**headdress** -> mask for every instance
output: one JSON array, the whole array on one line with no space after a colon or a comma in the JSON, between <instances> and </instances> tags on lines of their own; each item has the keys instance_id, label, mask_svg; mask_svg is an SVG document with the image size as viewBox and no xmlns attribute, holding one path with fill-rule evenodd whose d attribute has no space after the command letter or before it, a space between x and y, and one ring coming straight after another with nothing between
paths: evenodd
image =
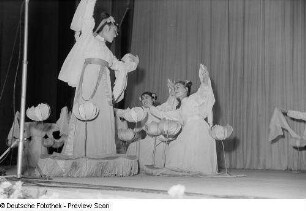
<instances>
[{"instance_id":1,"label":"headdress","mask_svg":"<svg viewBox=\"0 0 306 211\"><path fill-rule=\"evenodd\" d=\"M103 19L94 32L94 35L96 35L102 26L106 23L110 23L115 24L115 19L111 16L105 19Z\"/></svg>"},{"instance_id":2,"label":"headdress","mask_svg":"<svg viewBox=\"0 0 306 211\"><path fill-rule=\"evenodd\" d=\"M96 2L96 0L81 0L77 8L71 23L70 28L80 35L81 32L84 36L85 33L92 33L93 27L94 29L95 23L93 17L93 13Z\"/></svg>"},{"instance_id":3,"label":"headdress","mask_svg":"<svg viewBox=\"0 0 306 211\"><path fill-rule=\"evenodd\" d=\"M153 100L154 101L158 100L157 99L157 95L156 94L152 92L146 91L147 92L143 92L139 98L140 101L142 101L142 96L145 95L149 95Z\"/></svg>"},{"instance_id":4,"label":"headdress","mask_svg":"<svg viewBox=\"0 0 306 211\"><path fill-rule=\"evenodd\" d=\"M185 80L185 84L187 87L190 83L190 87L192 84L192 82L188 80Z\"/></svg>"},{"instance_id":5,"label":"headdress","mask_svg":"<svg viewBox=\"0 0 306 211\"><path fill-rule=\"evenodd\" d=\"M93 17L93 13L96 2L96 0L81 0L77 8L72 21L70 28L75 31L76 42L66 58L61 69L60 73L58 78L63 81L68 83L71 87L76 87L79 81L81 74L82 69L85 59L83 55L83 51L86 47L88 41L91 36L93 36L92 32L95 25L95 22Z\"/></svg>"}]
</instances>

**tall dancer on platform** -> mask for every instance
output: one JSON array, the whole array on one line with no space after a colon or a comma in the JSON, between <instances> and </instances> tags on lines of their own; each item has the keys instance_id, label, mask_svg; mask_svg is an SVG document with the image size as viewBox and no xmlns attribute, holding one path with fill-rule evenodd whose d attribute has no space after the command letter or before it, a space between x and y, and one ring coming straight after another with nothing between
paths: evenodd
<instances>
[{"instance_id":1,"label":"tall dancer on platform","mask_svg":"<svg viewBox=\"0 0 306 211\"><path fill-rule=\"evenodd\" d=\"M61 71L59 75L59 79L76 88L73 111L79 111L78 106L88 102L93 103L99 110L98 116L93 120L86 122L76 118L75 113L73 112L69 125L69 134L62 153L63 154L73 158L87 157L92 158L101 158L112 154L116 154L115 137L115 121L114 116L113 103L118 102L123 99L125 90L127 83L127 73L136 69L139 59L131 54L126 54L120 62L112 53L106 45L106 42L112 43L113 39L117 36L117 25L113 17L103 11L99 11L96 6L96 0L81 0L75 13L71 25L71 29L75 31L76 42L63 64ZM114 71L116 77L113 89L111 88L110 71Z\"/></svg>"}]
</instances>

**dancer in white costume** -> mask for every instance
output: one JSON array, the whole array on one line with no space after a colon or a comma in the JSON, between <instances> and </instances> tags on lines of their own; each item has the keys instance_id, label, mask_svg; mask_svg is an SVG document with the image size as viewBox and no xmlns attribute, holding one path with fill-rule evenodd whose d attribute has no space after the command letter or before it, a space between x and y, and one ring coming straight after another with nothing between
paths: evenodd
<instances>
[{"instance_id":1,"label":"dancer in white costume","mask_svg":"<svg viewBox=\"0 0 306 211\"><path fill-rule=\"evenodd\" d=\"M175 87L175 95L181 102L180 108L174 111L167 112L163 112L153 107L150 108L150 112L154 115L160 118L165 118L180 121L183 126L182 131L176 139L170 143L168 152L167 153L166 168L187 172L207 174L213 174L217 173L217 165L216 144L214 139L209 134L210 126L211 128L213 122L212 117L212 110L215 100L208 71L205 66L201 65L199 73L201 84L197 92L189 96L191 84L190 82L176 82Z\"/></svg>"},{"instance_id":2,"label":"dancer in white costume","mask_svg":"<svg viewBox=\"0 0 306 211\"><path fill-rule=\"evenodd\" d=\"M130 144L127 150L127 155L134 155L138 156L140 170L144 169L145 165L153 165L153 164L157 167L163 168L165 161L164 151L166 146L165 142L162 142L157 136L155 142L155 137L152 137L146 134L146 137ZM145 92L140 96L140 100L142 104L143 109L148 112L150 107L155 106L155 102L157 98L156 94L151 92ZM140 128L144 128L148 124L154 121L157 122L161 120L148 113L147 117L140 123ZM173 99L170 105L170 101L167 101L166 103L156 107L156 108L164 111L175 110L175 105ZM155 152L153 151L155 147ZM156 143L156 147L154 146Z\"/></svg>"},{"instance_id":3,"label":"dancer in white costume","mask_svg":"<svg viewBox=\"0 0 306 211\"><path fill-rule=\"evenodd\" d=\"M127 83L127 76L128 72L135 70L139 62L138 58L130 54L125 55L119 62L106 45L106 42L111 43L117 35L117 26L113 17L106 13L99 11L95 8L96 0L82 0L79 5L74 15L71 27L76 33L76 43L68 55L63 65L58 79L68 83L71 87L76 87L76 91L73 110L78 110L77 106L89 101L98 107L99 113L95 119L87 122L87 130L85 126L86 122L79 120L73 113L69 125L69 135L64 147L62 154L70 156L74 158L84 157L95 158L101 158L111 154L116 154L115 137L115 121L114 116L113 103L122 100ZM110 71L115 70L115 84L112 91L110 80Z\"/></svg>"}]
</instances>

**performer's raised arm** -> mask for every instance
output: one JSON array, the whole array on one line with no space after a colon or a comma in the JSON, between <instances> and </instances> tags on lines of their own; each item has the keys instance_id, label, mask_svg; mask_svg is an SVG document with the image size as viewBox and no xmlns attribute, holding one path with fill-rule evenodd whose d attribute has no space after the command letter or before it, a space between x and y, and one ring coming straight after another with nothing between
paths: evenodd
<instances>
[{"instance_id":1,"label":"performer's raised arm","mask_svg":"<svg viewBox=\"0 0 306 211\"><path fill-rule=\"evenodd\" d=\"M294 119L297 119L306 121L306 112L302 112L298 111L288 110L287 115L288 116Z\"/></svg>"},{"instance_id":2,"label":"performer's raised arm","mask_svg":"<svg viewBox=\"0 0 306 211\"><path fill-rule=\"evenodd\" d=\"M197 92L192 95L191 98L193 98L198 104L199 113L201 114L203 118L207 118L207 121L210 126L214 125L213 124L213 113L212 109L215 102L215 99L211 85L211 81L209 75L209 73L206 66L202 64L200 64L199 73L200 82L201 82L200 86Z\"/></svg>"}]
</instances>

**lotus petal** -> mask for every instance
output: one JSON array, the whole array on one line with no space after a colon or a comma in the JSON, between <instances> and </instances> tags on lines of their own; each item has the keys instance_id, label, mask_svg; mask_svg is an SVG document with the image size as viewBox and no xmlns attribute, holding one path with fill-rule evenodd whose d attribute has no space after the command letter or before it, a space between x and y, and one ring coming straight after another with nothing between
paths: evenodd
<instances>
[{"instance_id":1,"label":"lotus petal","mask_svg":"<svg viewBox=\"0 0 306 211\"><path fill-rule=\"evenodd\" d=\"M161 135L161 131L159 127L158 128L158 123L154 121L153 121L150 123L145 125L145 129L148 135L152 136L156 136Z\"/></svg>"},{"instance_id":2,"label":"lotus petal","mask_svg":"<svg viewBox=\"0 0 306 211\"><path fill-rule=\"evenodd\" d=\"M35 113L35 110L33 105L32 107L28 108L26 112L27 117L32 120L34 121L38 121L38 119Z\"/></svg>"},{"instance_id":3,"label":"lotus petal","mask_svg":"<svg viewBox=\"0 0 306 211\"><path fill-rule=\"evenodd\" d=\"M36 109L39 110L40 114L40 118L42 122L43 121L49 118L50 114L50 106L46 104L41 103L41 104L38 105Z\"/></svg>"},{"instance_id":4,"label":"lotus petal","mask_svg":"<svg viewBox=\"0 0 306 211\"><path fill-rule=\"evenodd\" d=\"M228 138L232 134L233 128L229 125L223 126L219 125L215 125L211 128L210 133L211 137L217 140L224 140Z\"/></svg>"},{"instance_id":5,"label":"lotus petal","mask_svg":"<svg viewBox=\"0 0 306 211\"><path fill-rule=\"evenodd\" d=\"M162 119L159 123L159 128L161 131L163 135L171 137L177 135L178 133L181 129L181 124L179 122L172 120Z\"/></svg>"},{"instance_id":6,"label":"lotus petal","mask_svg":"<svg viewBox=\"0 0 306 211\"><path fill-rule=\"evenodd\" d=\"M135 135L134 131L131 129L119 129L118 132L118 138L123 141L129 141L133 139Z\"/></svg>"},{"instance_id":7,"label":"lotus petal","mask_svg":"<svg viewBox=\"0 0 306 211\"><path fill-rule=\"evenodd\" d=\"M123 114L123 118L130 122L137 122L141 121L146 117L147 113L148 112L145 112L143 108L139 107L135 107L133 108L128 110Z\"/></svg>"},{"instance_id":8,"label":"lotus petal","mask_svg":"<svg viewBox=\"0 0 306 211\"><path fill-rule=\"evenodd\" d=\"M49 105L41 103L35 107L33 106L27 109L26 114L28 118L34 121L43 121L49 118L50 114L50 109Z\"/></svg>"},{"instance_id":9,"label":"lotus petal","mask_svg":"<svg viewBox=\"0 0 306 211\"><path fill-rule=\"evenodd\" d=\"M98 107L93 104L92 102L88 101L87 102L80 104L75 104L73 110L73 112L76 117L77 118L83 121L89 121L95 119L99 113L99 111Z\"/></svg>"}]
</instances>

